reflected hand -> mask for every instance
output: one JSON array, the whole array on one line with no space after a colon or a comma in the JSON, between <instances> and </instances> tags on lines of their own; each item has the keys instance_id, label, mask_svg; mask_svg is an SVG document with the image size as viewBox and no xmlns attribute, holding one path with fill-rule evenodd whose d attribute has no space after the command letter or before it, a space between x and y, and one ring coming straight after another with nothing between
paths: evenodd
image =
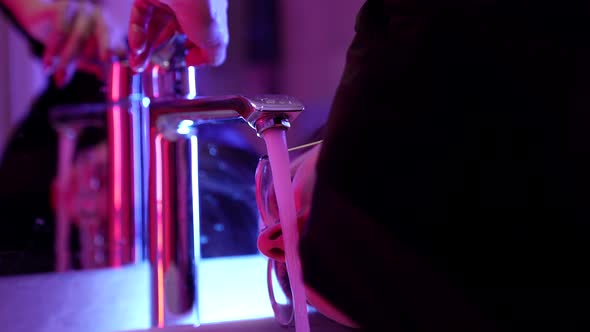
<instances>
[{"instance_id":1,"label":"reflected hand","mask_svg":"<svg viewBox=\"0 0 590 332\"><path fill-rule=\"evenodd\" d=\"M63 86L69 82L81 62L86 70L95 73L100 72L100 62L106 60L109 46L109 28L101 8L89 2L65 1L57 1L42 4L30 9L28 14L24 19L23 26L33 37L45 45L42 62L46 70L53 74L53 78L58 86Z\"/></svg>"},{"instance_id":2,"label":"reflected hand","mask_svg":"<svg viewBox=\"0 0 590 332\"><path fill-rule=\"evenodd\" d=\"M106 142L101 143L84 151L74 160L70 176L70 181L69 185L66 205L67 210L74 223L83 223L86 221L102 221L107 219L108 211L108 204L107 200L108 196L107 188L108 168L108 146ZM86 225L78 225L83 228Z\"/></svg>"},{"instance_id":3,"label":"reflected hand","mask_svg":"<svg viewBox=\"0 0 590 332\"><path fill-rule=\"evenodd\" d=\"M167 41L177 32L185 33L188 40L187 46L188 52L186 60L189 65L208 65L217 66L225 62L226 52L229 41L229 35L227 17L227 10L228 4L227 0L134 0L129 26L128 35L130 50L130 66L137 71L144 70L152 53L160 46Z\"/></svg>"}]
</instances>

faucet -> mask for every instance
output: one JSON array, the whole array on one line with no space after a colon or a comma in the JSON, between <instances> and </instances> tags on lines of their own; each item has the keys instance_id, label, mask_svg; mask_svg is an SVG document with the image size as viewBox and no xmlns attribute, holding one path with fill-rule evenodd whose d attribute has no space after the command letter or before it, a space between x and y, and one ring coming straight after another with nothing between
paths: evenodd
<instances>
[{"instance_id":1,"label":"faucet","mask_svg":"<svg viewBox=\"0 0 590 332\"><path fill-rule=\"evenodd\" d=\"M304 109L303 103L292 97L284 95L245 96L241 95L213 96L198 96L196 89L196 68L185 63L186 52L184 35L176 35L170 42L152 57L152 63L141 75L143 103L141 110L144 144L141 152L143 169L147 169L147 191L149 254L151 281L151 304L152 326L157 327L176 325L198 325L198 265L200 256L198 162L198 127L204 123L217 123L221 125L229 121L245 121L259 137L268 128L282 128L286 130Z\"/></svg>"}]
</instances>

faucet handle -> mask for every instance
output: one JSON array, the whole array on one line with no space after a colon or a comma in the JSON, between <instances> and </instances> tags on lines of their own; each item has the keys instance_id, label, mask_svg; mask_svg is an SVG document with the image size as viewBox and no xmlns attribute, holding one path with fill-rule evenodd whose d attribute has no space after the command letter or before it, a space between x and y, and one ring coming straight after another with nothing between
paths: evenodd
<instances>
[{"instance_id":1,"label":"faucet handle","mask_svg":"<svg viewBox=\"0 0 590 332\"><path fill-rule=\"evenodd\" d=\"M270 111L268 112L279 111L283 112L286 111L299 111L303 110L303 104L299 100L294 97L288 95L276 94L264 94L260 95L248 96L248 98L255 109L259 111Z\"/></svg>"},{"instance_id":2,"label":"faucet handle","mask_svg":"<svg viewBox=\"0 0 590 332\"><path fill-rule=\"evenodd\" d=\"M159 47L152 53L151 60L152 63L166 69L180 69L186 67L186 63L185 59L187 52L186 44L187 38L183 33L176 32L168 41Z\"/></svg>"},{"instance_id":3,"label":"faucet handle","mask_svg":"<svg viewBox=\"0 0 590 332\"><path fill-rule=\"evenodd\" d=\"M151 58L151 70L146 70L142 77L144 95L152 99L192 99L197 96L196 83L196 68L192 66L188 66L185 59L187 52L186 44L187 38L184 34L176 32L168 41L153 52Z\"/></svg>"},{"instance_id":4,"label":"faucet handle","mask_svg":"<svg viewBox=\"0 0 590 332\"><path fill-rule=\"evenodd\" d=\"M291 123L305 108L302 102L296 98L288 95L274 94L265 94L246 97L251 105L250 111L240 114L256 131L259 136L267 128L278 127L289 128Z\"/></svg>"}]
</instances>

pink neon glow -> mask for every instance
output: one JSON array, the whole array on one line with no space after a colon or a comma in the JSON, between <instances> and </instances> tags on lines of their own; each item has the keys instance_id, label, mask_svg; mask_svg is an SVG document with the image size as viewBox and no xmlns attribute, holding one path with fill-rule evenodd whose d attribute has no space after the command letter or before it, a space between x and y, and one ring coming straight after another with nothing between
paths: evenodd
<instances>
[{"instance_id":1,"label":"pink neon glow","mask_svg":"<svg viewBox=\"0 0 590 332\"><path fill-rule=\"evenodd\" d=\"M120 73L121 67L120 63L116 62L113 62L112 69L113 73L112 73L111 77L113 80L111 84L112 84L111 95L111 100L116 101L118 101L120 97Z\"/></svg>"},{"instance_id":2,"label":"pink neon glow","mask_svg":"<svg viewBox=\"0 0 590 332\"><path fill-rule=\"evenodd\" d=\"M286 261L290 284L293 295L293 303L295 315L296 332L308 332L310 329L307 311L307 303L303 281L301 264L298 251L299 235L295 202L291 180L289 155L287 147L285 130L272 128L266 130L262 133L262 137L265 141L273 176L273 182L276 194L279 211L280 222L282 227Z\"/></svg>"},{"instance_id":3,"label":"pink neon glow","mask_svg":"<svg viewBox=\"0 0 590 332\"><path fill-rule=\"evenodd\" d=\"M163 172L162 157L162 135L157 135L155 139L155 156L154 156L156 163L155 167L156 181L156 232L157 236L156 243L157 252L155 256L157 267L157 290L158 312L157 327L164 327L164 285L163 246L163 226L164 222L163 217L163 181L162 176Z\"/></svg>"},{"instance_id":4,"label":"pink neon glow","mask_svg":"<svg viewBox=\"0 0 590 332\"><path fill-rule=\"evenodd\" d=\"M121 106L113 106L111 115L113 120L112 123L113 127L111 131L113 136L114 145L111 154L113 175L113 186L111 190L113 201L112 227L110 231L112 236L112 251L109 258L112 266L116 267L122 265L119 244L121 240L121 230L122 222L121 218L122 198L122 171L123 167L121 158L122 154L121 137L122 124L121 123ZM116 102L120 100L120 77L121 65L115 61L112 67L113 72L111 76L112 80L111 84L112 86L110 99Z\"/></svg>"},{"instance_id":5,"label":"pink neon glow","mask_svg":"<svg viewBox=\"0 0 590 332\"><path fill-rule=\"evenodd\" d=\"M112 216L112 233L113 239L112 239L115 249L111 254L112 265L116 267L122 264L118 245L121 239L121 230L122 222L121 218L122 198L121 194L123 179L122 173L123 167L121 158L122 154L121 137L121 119L121 106L113 106L112 109L113 126L112 130L114 145L112 154L111 154L113 166L113 178L114 178L112 191L113 199L114 214ZM118 77L114 80L118 82Z\"/></svg>"}]
</instances>

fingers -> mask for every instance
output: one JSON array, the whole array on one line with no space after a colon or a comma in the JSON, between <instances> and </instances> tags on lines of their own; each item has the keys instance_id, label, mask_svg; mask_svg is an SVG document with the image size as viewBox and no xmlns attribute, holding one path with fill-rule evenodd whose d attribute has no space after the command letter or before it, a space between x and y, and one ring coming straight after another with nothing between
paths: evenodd
<instances>
[{"instance_id":1,"label":"fingers","mask_svg":"<svg viewBox=\"0 0 590 332\"><path fill-rule=\"evenodd\" d=\"M193 48L190 48L186 56L186 61L187 65L192 66L198 66L207 63L207 57L202 51L202 49L195 47L191 47Z\"/></svg>"},{"instance_id":2,"label":"fingers","mask_svg":"<svg viewBox=\"0 0 590 332\"><path fill-rule=\"evenodd\" d=\"M84 43L88 39L89 33L93 28L93 24L92 16L90 16L85 12L91 10L88 5L83 4L81 9L75 18L70 31L66 38L61 51L58 56L59 60L56 69L58 71L62 71L73 62L75 61L75 57L79 54Z\"/></svg>"},{"instance_id":3,"label":"fingers","mask_svg":"<svg viewBox=\"0 0 590 332\"><path fill-rule=\"evenodd\" d=\"M97 49L100 60L105 61L107 60L109 52L110 41L109 40L109 29L104 19L103 20L103 15L101 9L97 7L95 10L94 17L96 18L95 25L95 30L94 34L96 38Z\"/></svg>"},{"instance_id":4,"label":"fingers","mask_svg":"<svg viewBox=\"0 0 590 332\"><path fill-rule=\"evenodd\" d=\"M298 215L302 217L306 216L309 212L313 195L313 192L316 180L316 167L320 149L321 149L321 145L317 145L305 152L297 158L291 166L291 170L293 175L293 188L296 199L296 206Z\"/></svg>"},{"instance_id":5,"label":"fingers","mask_svg":"<svg viewBox=\"0 0 590 332\"><path fill-rule=\"evenodd\" d=\"M218 66L222 64L225 60L226 55L225 53L225 49L221 50L207 51L205 49L194 46L193 48L189 48L186 58L186 62L188 65L195 66L205 65Z\"/></svg>"},{"instance_id":6,"label":"fingers","mask_svg":"<svg viewBox=\"0 0 590 332\"><path fill-rule=\"evenodd\" d=\"M155 48L159 47L163 44L170 41L170 39L180 30L176 22L172 16L164 15L157 15L161 17L153 18L153 24L151 27L150 35L157 37L152 38L153 42L152 44Z\"/></svg>"},{"instance_id":7,"label":"fingers","mask_svg":"<svg viewBox=\"0 0 590 332\"><path fill-rule=\"evenodd\" d=\"M129 62L131 67L136 70L143 70L147 61L150 50L149 50L151 42L148 35L148 24L152 17L155 7L146 0L134 0L133 6L131 12L128 31L128 40L130 51L130 55Z\"/></svg>"},{"instance_id":8,"label":"fingers","mask_svg":"<svg viewBox=\"0 0 590 332\"><path fill-rule=\"evenodd\" d=\"M180 2L148 0L134 0L134 5L131 14L128 35L130 50L130 66L137 71L141 71L147 64L151 55L159 46L168 41L175 32L185 33L192 43L188 44L188 53L186 59L187 63L194 66L205 65L219 66L225 61L229 37L227 25L227 1L218 1L214 2L191 0L184 2Z\"/></svg>"},{"instance_id":9,"label":"fingers","mask_svg":"<svg viewBox=\"0 0 590 332\"><path fill-rule=\"evenodd\" d=\"M136 54L132 53L129 54L129 60L128 58L129 65L131 69L137 72L142 72L147 66L148 65L151 54L151 50L149 46L152 42L149 42L145 45L148 45L145 51L140 52Z\"/></svg>"},{"instance_id":10,"label":"fingers","mask_svg":"<svg viewBox=\"0 0 590 332\"><path fill-rule=\"evenodd\" d=\"M148 39L148 25L155 7L145 0L134 0L130 16L128 37L129 45L132 54L140 54L146 50Z\"/></svg>"},{"instance_id":11,"label":"fingers","mask_svg":"<svg viewBox=\"0 0 590 332\"><path fill-rule=\"evenodd\" d=\"M221 65L225 61L226 55L227 47L229 43L229 33L227 23L227 17L223 16L210 27L211 30L209 31L208 38L204 40L203 45L209 57L208 61L210 65L217 66Z\"/></svg>"},{"instance_id":12,"label":"fingers","mask_svg":"<svg viewBox=\"0 0 590 332\"><path fill-rule=\"evenodd\" d=\"M167 12L158 10L158 12L154 14L150 22L149 21L148 33L150 41L149 49L143 53L147 56L145 59L145 64L150 61L156 64L162 64L165 62L169 61L174 54L175 49L173 47L169 47L173 41L173 36L179 29L174 17Z\"/></svg>"},{"instance_id":13,"label":"fingers","mask_svg":"<svg viewBox=\"0 0 590 332\"><path fill-rule=\"evenodd\" d=\"M227 23L227 13L223 12L213 19L204 20L200 22L193 22L188 15L177 16L184 33L186 34L195 49L190 50L189 62L194 65L200 65L202 64L214 66L219 66L225 61L226 57L227 47L229 43L229 35Z\"/></svg>"},{"instance_id":14,"label":"fingers","mask_svg":"<svg viewBox=\"0 0 590 332\"><path fill-rule=\"evenodd\" d=\"M46 43L42 61L42 63L46 70L51 70L54 66L55 56L67 35L67 28L71 19L77 15L72 6L67 3L57 3L47 9L44 15L51 16L52 26L53 31L50 33Z\"/></svg>"},{"instance_id":15,"label":"fingers","mask_svg":"<svg viewBox=\"0 0 590 332\"><path fill-rule=\"evenodd\" d=\"M103 61L107 59L109 48L109 30L99 8L88 2L75 3L69 2L57 2L48 11L52 14L53 30L46 44L42 61L46 70L53 74L55 83L59 86L63 86L69 82L81 58L87 58L93 61L99 60Z\"/></svg>"}]
</instances>

